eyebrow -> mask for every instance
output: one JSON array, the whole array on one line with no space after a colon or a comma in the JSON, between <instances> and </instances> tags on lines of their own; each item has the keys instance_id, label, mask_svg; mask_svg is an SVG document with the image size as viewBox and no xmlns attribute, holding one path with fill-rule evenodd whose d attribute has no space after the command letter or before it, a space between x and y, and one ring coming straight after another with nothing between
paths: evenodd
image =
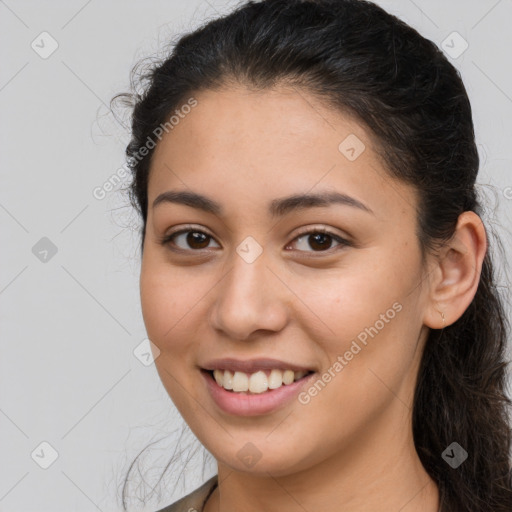
<instances>
[{"instance_id":1,"label":"eyebrow","mask_svg":"<svg viewBox=\"0 0 512 512\"><path fill-rule=\"evenodd\" d=\"M269 204L269 212L272 217L284 216L292 211L315 207L324 207L333 204L340 204L356 208L374 215L374 213L368 206L356 199L348 195L336 192L322 192L314 194L297 194L273 200ZM152 205L153 208L162 203L170 203L181 204L202 210L206 212L219 216L223 215L223 209L221 205L215 201L203 195L194 192L186 191L174 191L170 190L162 193L156 197Z\"/></svg>"}]
</instances>

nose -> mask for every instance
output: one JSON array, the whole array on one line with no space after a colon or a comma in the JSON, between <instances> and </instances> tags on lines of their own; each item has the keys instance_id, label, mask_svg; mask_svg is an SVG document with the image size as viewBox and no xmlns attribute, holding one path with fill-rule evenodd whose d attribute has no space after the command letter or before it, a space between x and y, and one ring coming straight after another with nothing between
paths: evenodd
<instances>
[{"instance_id":1,"label":"nose","mask_svg":"<svg viewBox=\"0 0 512 512\"><path fill-rule=\"evenodd\" d=\"M209 314L210 322L213 328L223 333L226 338L234 340L247 340L253 337L257 331L277 332L283 329L288 320L288 306L286 296L288 289L269 267L263 252L253 263L248 263L236 253L233 256L231 269L215 288L216 294Z\"/></svg>"}]
</instances>

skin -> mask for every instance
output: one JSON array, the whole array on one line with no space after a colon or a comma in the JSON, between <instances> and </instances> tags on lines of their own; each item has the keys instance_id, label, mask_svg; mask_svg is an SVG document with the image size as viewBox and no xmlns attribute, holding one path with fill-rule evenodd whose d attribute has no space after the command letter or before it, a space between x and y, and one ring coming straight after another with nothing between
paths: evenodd
<instances>
[{"instance_id":1,"label":"skin","mask_svg":"<svg viewBox=\"0 0 512 512\"><path fill-rule=\"evenodd\" d=\"M218 462L219 485L206 504L205 512L301 511L348 512L414 511L437 512L439 507L438 489L421 464L413 444L411 420L414 387L428 328L439 328L457 321L475 295L487 242L480 217L468 211L461 215L453 240L423 265L416 230L417 191L388 175L370 133L355 119L326 106L306 92L283 87L257 92L238 86L193 95L199 103L155 148L148 187L148 215L140 281L143 316L149 337L160 351L155 363L163 385L190 428ZM243 418L222 412L211 398L198 369L209 359L229 356L241 359L269 356L309 367L323 374L366 328L375 324L397 302L402 308L307 405L295 400L273 413ZM266 210L269 201L291 195L325 190L348 194L368 206L373 213L341 204L301 209L273 219ZM207 196L223 206L222 216L181 204L165 203L151 207L158 194L170 190L190 190ZM187 243L186 234L173 239L179 253L160 243L161 237L188 224L212 237L198 243ZM367 147L357 159L351 162L337 148L349 134L355 134ZM250 235L264 251L253 263L247 263L235 250ZM297 237L320 226L352 242L345 246L329 236L320 247L313 236ZM236 455L250 441L262 457L250 468Z\"/></svg>"}]
</instances>

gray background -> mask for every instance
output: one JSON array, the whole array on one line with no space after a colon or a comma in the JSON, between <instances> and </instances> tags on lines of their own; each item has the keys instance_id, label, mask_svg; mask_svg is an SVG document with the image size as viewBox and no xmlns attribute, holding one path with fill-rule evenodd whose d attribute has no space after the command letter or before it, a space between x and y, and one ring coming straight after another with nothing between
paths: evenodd
<instances>
[{"instance_id":1,"label":"gray background","mask_svg":"<svg viewBox=\"0 0 512 512\"><path fill-rule=\"evenodd\" d=\"M118 188L99 201L92 194L123 165L128 133L115 123L107 110L110 97L127 89L130 69L142 57L155 52L169 37L194 28L205 19L230 10L237 2L206 1L59 1L0 0L0 170L1 174L0 217L2 236L0 283L1 345L0 370L0 511L120 511L119 492L131 460L150 442L158 441L143 459L140 469L146 484L138 477L131 488L132 504L144 492L149 494L173 450L181 420L161 384L153 364L144 364L143 352L145 332L140 309L138 283L139 267L138 220ZM449 35L456 31L470 44L466 52L451 61L460 70L472 102L482 166L479 183L488 200L485 219L505 238L505 249L511 254L512 194L512 139L511 2L507 0L415 0L377 1L441 46L446 39L456 52L462 43ZM203 477L200 472L202 457L194 458L185 482L175 488L172 480L164 480L144 510L154 510L179 498L216 471L212 463ZM34 40L39 52L50 50L51 40L40 33L47 31L59 47L45 59L30 46ZM59 455L47 469L40 467L51 462L54 451ZM508 288L509 280L502 274L501 285Z\"/></svg>"}]
</instances>

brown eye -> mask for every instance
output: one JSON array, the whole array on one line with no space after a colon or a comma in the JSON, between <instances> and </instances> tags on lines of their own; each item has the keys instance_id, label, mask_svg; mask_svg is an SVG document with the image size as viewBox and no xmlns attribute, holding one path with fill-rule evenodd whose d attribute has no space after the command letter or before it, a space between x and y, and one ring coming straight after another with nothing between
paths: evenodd
<instances>
[{"instance_id":1,"label":"brown eye","mask_svg":"<svg viewBox=\"0 0 512 512\"><path fill-rule=\"evenodd\" d=\"M350 242L333 233L319 229L303 233L296 237L297 245L299 245L299 250L307 252L325 252L332 248L333 241L337 243L339 247L347 246L351 245ZM314 250L312 251L307 251L308 247Z\"/></svg>"},{"instance_id":2,"label":"brown eye","mask_svg":"<svg viewBox=\"0 0 512 512\"><path fill-rule=\"evenodd\" d=\"M329 249L333 240L332 236L322 233L312 234L308 235L308 239L310 247L321 250Z\"/></svg>"},{"instance_id":3,"label":"brown eye","mask_svg":"<svg viewBox=\"0 0 512 512\"><path fill-rule=\"evenodd\" d=\"M165 237L162 241L162 245L168 245L177 246L178 249L185 250L199 250L207 248L210 242L214 238L207 234L198 230L192 230L188 229L186 230L182 230L171 234Z\"/></svg>"},{"instance_id":4,"label":"brown eye","mask_svg":"<svg viewBox=\"0 0 512 512\"><path fill-rule=\"evenodd\" d=\"M204 233L199 232L189 231L185 238L186 242L190 247L198 249L202 249L208 246L208 244L210 237Z\"/></svg>"}]
</instances>

